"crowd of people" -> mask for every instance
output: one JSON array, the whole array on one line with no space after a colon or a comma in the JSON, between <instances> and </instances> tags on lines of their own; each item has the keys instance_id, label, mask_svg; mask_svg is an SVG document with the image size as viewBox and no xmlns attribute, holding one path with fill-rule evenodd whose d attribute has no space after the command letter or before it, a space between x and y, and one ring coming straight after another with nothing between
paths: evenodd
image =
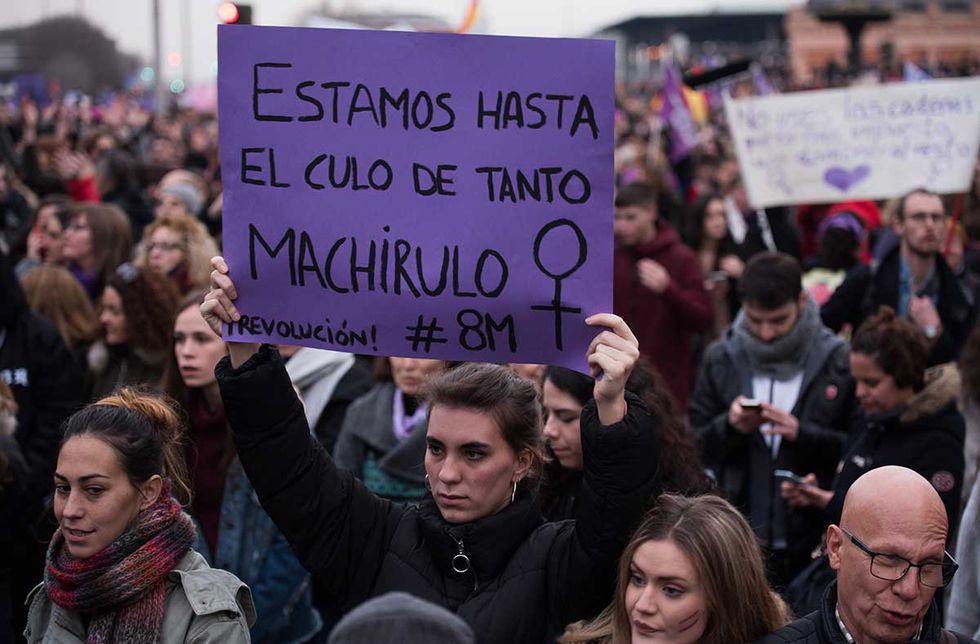
<instances>
[{"instance_id":1,"label":"crowd of people","mask_svg":"<svg viewBox=\"0 0 980 644\"><path fill-rule=\"evenodd\" d=\"M894 199L753 209L720 110L709 108L697 147L682 161L669 161L671 138L649 86L629 86L617 92L614 310L585 320L596 331L588 356L592 377L548 365L461 363L392 356L374 358L294 346L257 345L223 340L222 325L237 319L235 280L221 256L222 200L215 115L179 109L154 115L123 94L103 105L23 102L0 109L0 641L59 642L405 642L939 643L980 641L980 390L980 162L969 193L941 196L915 185Z\"/></svg>"}]
</instances>

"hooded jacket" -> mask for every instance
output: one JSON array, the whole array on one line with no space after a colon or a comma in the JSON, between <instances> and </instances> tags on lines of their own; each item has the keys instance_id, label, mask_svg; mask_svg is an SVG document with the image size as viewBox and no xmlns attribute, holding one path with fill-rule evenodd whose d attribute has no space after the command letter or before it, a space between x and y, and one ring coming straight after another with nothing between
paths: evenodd
<instances>
[{"instance_id":1,"label":"hooded jacket","mask_svg":"<svg viewBox=\"0 0 980 644\"><path fill-rule=\"evenodd\" d=\"M626 321L637 337L641 353L649 358L665 381L681 409L685 407L693 378L692 369L692 342L694 334L707 331L713 322L713 308L696 255L681 240L675 229L667 222L658 219L656 234L652 240L635 246L616 245L614 256L614 311ZM670 275L670 284L663 293L658 294L641 284L636 264L643 259L651 259L662 265Z\"/></svg>"},{"instance_id":2,"label":"hooded jacket","mask_svg":"<svg viewBox=\"0 0 980 644\"><path fill-rule=\"evenodd\" d=\"M837 602L837 585L836 580L827 587L818 610L792 622L779 630L757 641L756 644L847 644L847 640L838 625L835 613ZM921 636L913 641L917 644L978 644L970 639L959 639L951 633L941 628L939 608L935 601L923 620Z\"/></svg>"},{"instance_id":3,"label":"hooded jacket","mask_svg":"<svg viewBox=\"0 0 980 644\"><path fill-rule=\"evenodd\" d=\"M600 427L594 402L583 409L582 428L585 480L577 505L576 520L545 524L529 494L520 489L515 501L499 512L468 524L447 524L429 495L420 504L406 507L375 497L347 471L339 469L309 432L302 409L276 351L267 346L235 370L224 357L216 371L239 456L260 501L306 567L346 611L369 598L393 591L404 591L454 611L472 627L479 643L541 643L557 636L568 623L593 615L607 602L612 589L611 579L619 556L653 489L655 475L645 456L656 449L654 432L649 431L649 418L639 399L628 394L627 417L612 426ZM458 555L465 554L469 565L463 566Z\"/></svg>"},{"instance_id":4,"label":"hooded jacket","mask_svg":"<svg viewBox=\"0 0 980 644\"><path fill-rule=\"evenodd\" d=\"M954 364L938 366L927 371L925 386L902 411L883 418L872 418L862 414L858 420L860 431L841 462L833 496L826 510L826 522L838 523L847 491L854 481L869 470L888 465L898 465L914 470L930 481L937 490L945 506L951 531L957 524L961 499L964 465L964 445L965 423L955 404L960 385L959 374Z\"/></svg>"},{"instance_id":5,"label":"hooded jacket","mask_svg":"<svg viewBox=\"0 0 980 644\"><path fill-rule=\"evenodd\" d=\"M843 450L854 404L854 385L849 373L848 345L826 328L821 328L811 342L803 364L803 377L796 403L790 412L799 420L799 435L795 441L783 440L775 460L759 431L743 434L728 424L728 412L732 401L740 395L752 398L752 369L744 347L731 327L707 350L689 407L691 427L702 447L705 466L712 472L727 498L748 516L760 516L758 505L782 504L790 569L796 570L808 563L810 553L817 544L822 517L813 508L790 508L779 496L779 482L772 473L777 469L785 469L801 475L813 472L826 488L830 485ZM767 539L768 525L756 523L752 526L760 538ZM775 517L777 508L773 505L761 514Z\"/></svg>"}]
</instances>

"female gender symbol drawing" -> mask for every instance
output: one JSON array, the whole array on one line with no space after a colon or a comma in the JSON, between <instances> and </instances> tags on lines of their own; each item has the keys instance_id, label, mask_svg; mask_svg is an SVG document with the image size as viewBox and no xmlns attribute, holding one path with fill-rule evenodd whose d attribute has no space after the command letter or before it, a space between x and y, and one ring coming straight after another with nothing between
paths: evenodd
<instances>
[{"instance_id":1,"label":"female gender symbol drawing","mask_svg":"<svg viewBox=\"0 0 980 644\"><path fill-rule=\"evenodd\" d=\"M554 315L556 349L563 350L562 321L562 313L579 314L583 310L579 307L563 306L561 295L561 282L570 276L584 264L588 253L588 245L582 230L571 220L562 218L552 221L545 225L538 233L534 241L533 257L537 268L543 273L555 281L554 297L550 305L534 305L529 308L534 310L551 311ZM561 227L569 227L577 238L577 249L574 264L562 272L558 269L550 270L544 265L541 255L541 248L545 237L550 233Z\"/></svg>"}]
</instances>

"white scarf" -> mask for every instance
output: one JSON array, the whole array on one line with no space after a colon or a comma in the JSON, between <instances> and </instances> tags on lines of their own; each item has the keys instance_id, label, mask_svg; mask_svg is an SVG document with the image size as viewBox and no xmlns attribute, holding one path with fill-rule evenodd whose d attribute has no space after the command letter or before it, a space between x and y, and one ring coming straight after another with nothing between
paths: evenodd
<instances>
[{"instance_id":1,"label":"white scarf","mask_svg":"<svg viewBox=\"0 0 980 644\"><path fill-rule=\"evenodd\" d=\"M312 432L324 409L330 401L339 382L354 364L355 359L352 354L302 347L286 362L286 369L291 381L299 390L304 406L309 426Z\"/></svg>"}]
</instances>

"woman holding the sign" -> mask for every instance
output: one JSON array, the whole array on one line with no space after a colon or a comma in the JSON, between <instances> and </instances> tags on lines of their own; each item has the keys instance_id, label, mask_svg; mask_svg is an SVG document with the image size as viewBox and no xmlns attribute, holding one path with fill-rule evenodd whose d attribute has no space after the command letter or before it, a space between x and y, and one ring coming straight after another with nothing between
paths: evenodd
<instances>
[{"instance_id":1,"label":"woman holding the sign","mask_svg":"<svg viewBox=\"0 0 980 644\"><path fill-rule=\"evenodd\" d=\"M402 507L372 495L350 473L340 470L309 432L303 411L277 352L269 346L229 342L230 356L218 364L217 375L239 456L260 500L307 567L333 593L345 611L371 597L395 590L406 591L449 608L470 623L480 642L541 642L557 636L569 622L594 614L608 601L617 559L656 483L648 458L658 450L642 401L625 392L625 383L639 355L635 336L619 317L602 313L586 320L591 325L604 327L591 344L587 360L597 376L593 400L582 410L583 480L595 502L578 504L573 522L544 523L529 491L541 470L543 445L540 407L534 385L501 366L471 363L446 372L426 385L429 414L424 462L430 492L419 505ZM201 310L216 332L239 315L233 303L237 295L223 259L216 259L211 291Z\"/></svg>"}]
</instances>

